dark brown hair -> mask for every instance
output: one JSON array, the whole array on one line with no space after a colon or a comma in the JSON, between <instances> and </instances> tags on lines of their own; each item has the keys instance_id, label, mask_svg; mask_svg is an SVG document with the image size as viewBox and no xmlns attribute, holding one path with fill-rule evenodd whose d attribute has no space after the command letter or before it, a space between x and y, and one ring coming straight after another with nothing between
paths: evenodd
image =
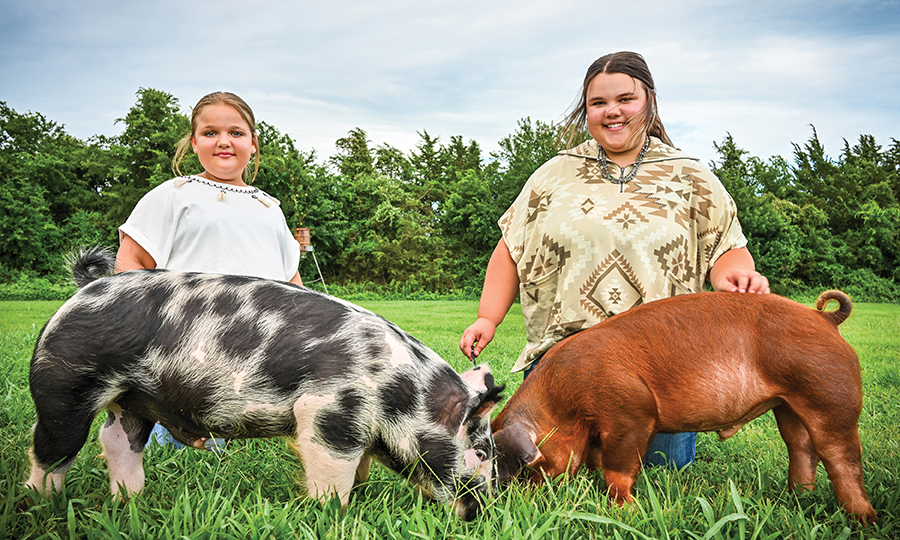
<instances>
[{"instance_id":1,"label":"dark brown hair","mask_svg":"<svg viewBox=\"0 0 900 540\"><path fill-rule=\"evenodd\" d=\"M191 148L191 140L197 128L197 117L205 106L215 104L225 104L234 108L248 125L254 142L257 147L257 151L254 155L254 168L251 175L249 169L249 162L242 174L244 182L248 184L252 183L258 173L259 165L259 157L256 121L252 110L242 98L230 92L213 92L201 98L192 111L191 118L191 130L178 143L172 165L176 175L181 176L180 165L189 148Z\"/></svg>"},{"instance_id":2,"label":"dark brown hair","mask_svg":"<svg viewBox=\"0 0 900 540\"><path fill-rule=\"evenodd\" d=\"M599 73L621 73L629 76L641 83L647 95L647 103L645 109L642 113L644 130L648 134L658 138L667 145L673 146L658 115L655 87L651 74L644 58L638 53L624 51L606 55L594 61L588 69L584 79L580 97L567 115L560 134L560 143L565 143L566 147L571 147L573 142L579 135L587 132L587 93L590 83Z\"/></svg>"}]
</instances>

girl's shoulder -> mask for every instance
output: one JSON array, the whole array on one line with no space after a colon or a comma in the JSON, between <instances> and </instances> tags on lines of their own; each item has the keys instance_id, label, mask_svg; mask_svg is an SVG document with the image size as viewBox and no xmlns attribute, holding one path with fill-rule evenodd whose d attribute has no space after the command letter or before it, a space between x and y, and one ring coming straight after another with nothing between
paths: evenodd
<instances>
[{"instance_id":1,"label":"girl's shoulder","mask_svg":"<svg viewBox=\"0 0 900 540\"><path fill-rule=\"evenodd\" d=\"M173 192L186 183L190 181L191 177L189 176L182 176L169 179L162 182L151 188L148 194L153 193L161 194Z\"/></svg>"},{"instance_id":2,"label":"girl's shoulder","mask_svg":"<svg viewBox=\"0 0 900 540\"><path fill-rule=\"evenodd\" d=\"M645 163L665 161L676 161L683 160L689 165L693 164L698 165L702 165L700 159L694 156L684 152L682 150L666 144L659 139L651 136L650 139L650 144L644 160Z\"/></svg>"},{"instance_id":3,"label":"girl's shoulder","mask_svg":"<svg viewBox=\"0 0 900 540\"><path fill-rule=\"evenodd\" d=\"M651 137L651 143L643 163L650 165L658 164L663 166L673 174L680 175L687 175L708 182L718 183L718 180L709 168L697 157L664 143L655 137Z\"/></svg>"},{"instance_id":4,"label":"girl's shoulder","mask_svg":"<svg viewBox=\"0 0 900 540\"><path fill-rule=\"evenodd\" d=\"M558 160L564 160L568 158L593 159L597 159L599 152L599 148L595 140L591 138L575 147L559 151L557 156L549 161Z\"/></svg>"},{"instance_id":5,"label":"girl's shoulder","mask_svg":"<svg viewBox=\"0 0 900 540\"><path fill-rule=\"evenodd\" d=\"M575 147L559 151L557 155L546 161L532 173L525 185L533 190L548 190L553 191L559 182L568 182L574 177L579 169L584 167L585 160L596 160L598 151L596 142L591 139Z\"/></svg>"},{"instance_id":6,"label":"girl's shoulder","mask_svg":"<svg viewBox=\"0 0 900 540\"><path fill-rule=\"evenodd\" d=\"M177 177L165 181L153 187L142 196L140 202L144 204L159 203L167 201L173 197L178 185L176 182L184 177Z\"/></svg>"}]
</instances>

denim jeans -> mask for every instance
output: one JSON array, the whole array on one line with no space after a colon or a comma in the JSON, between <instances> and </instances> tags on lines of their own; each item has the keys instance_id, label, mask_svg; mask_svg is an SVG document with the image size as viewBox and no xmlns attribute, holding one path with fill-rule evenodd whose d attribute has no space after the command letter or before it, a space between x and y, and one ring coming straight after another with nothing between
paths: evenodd
<instances>
[{"instance_id":1,"label":"denim jeans","mask_svg":"<svg viewBox=\"0 0 900 540\"><path fill-rule=\"evenodd\" d=\"M166 428L160 424L156 423L146 444L145 449L150 447L154 439L160 446L170 445L176 448L186 448L183 444L174 439ZM214 452L220 455L225 449L226 439L211 438L206 440L204 445L206 449Z\"/></svg>"},{"instance_id":2,"label":"denim jeans","mask_svg":"<svg viewBox=\"0 0 900 540\"><path fill-rule=\"evenodd\" d=\"M155 440L160 446L171 445L176 448L186 448L183 444L174 439L166 428L157 422L154 426L147 443L146 443L145 448L149 448L153 441Z\"/></svg>"},{"instance_id":3,"label":"denim jeans","mask_svg":"<svg viewBox=\"0 0 900 540\"><path fill-rule=\"evenodd\" d=\"M683 469L693 462L696 454L696 433L689 432L681 433L658 433L651 442L649 447L643 458L644 467L653 466L665 466L677 470Z\"/></svg>"},{"instance_id":4,"label":"denim jeans","mask_svg":"<svg viewBox=\"0 0 900 540\"><path fill-rule=\"evenodd\" d=\"M651 442L643 458L643 466L665 466L677 470L683 469L692 463L696 455L696 433L690 432L682 433L658 433ZM534 370L541 358L541 356L523 372L523 380Z\"/></svg>"}]
</instances>

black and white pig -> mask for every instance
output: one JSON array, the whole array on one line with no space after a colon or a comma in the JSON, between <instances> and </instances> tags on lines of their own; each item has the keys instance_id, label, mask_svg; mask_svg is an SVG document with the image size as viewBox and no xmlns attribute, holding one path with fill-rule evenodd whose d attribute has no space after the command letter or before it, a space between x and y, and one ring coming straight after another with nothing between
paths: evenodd
<instances>
[{"instance_id":1,"label":"black and white pig","mask_svg":"<svg viewBox=\"0 0 900 540\"><path fill-rule=\"evenodd\" d=\"M336 494L345 506L356 477L366 480L372 458L408 478L427 495L452 505L461 518L472 519L495 487L495 449L489 424L490 412L502 397L488 366L478 366L461 375L434 352L390 322L358 306L288 283L247 277L148 270L130 271L106 277L114 263L104 251L91 249L72 265L80 290L53 315L39 336L30 367L30 388L37 414L30 454L31 472L26 485L45 493L53 487L60 491L68 468L87 439L92 420L105 408L109 415L98 436L109 466L112 493L118 497L144 489L143 450L156 420L169 429L175 440L200 449L210 437L234 439L287 436L302 461L309 495L324 501Z\"/></svg>"}]
</instances>

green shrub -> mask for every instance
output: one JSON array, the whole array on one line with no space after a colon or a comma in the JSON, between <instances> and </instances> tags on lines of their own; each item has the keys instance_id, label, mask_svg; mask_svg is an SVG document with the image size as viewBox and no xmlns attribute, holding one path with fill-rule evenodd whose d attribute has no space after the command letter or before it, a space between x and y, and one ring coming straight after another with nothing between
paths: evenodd
<instances>
[{"instance_id":1,"label":"green shrub","mask_svg":"<svg viewBox=\"0 0 900 540\"><path fill-rule=\"evenodd\" d=\"M72 296L77 289L74 284L55 284L45 278L34 278L24 273L20 273L17 279L8 283L0 283L0 301L17 300L65 300Z\"/></svg>"}]
</instances>

